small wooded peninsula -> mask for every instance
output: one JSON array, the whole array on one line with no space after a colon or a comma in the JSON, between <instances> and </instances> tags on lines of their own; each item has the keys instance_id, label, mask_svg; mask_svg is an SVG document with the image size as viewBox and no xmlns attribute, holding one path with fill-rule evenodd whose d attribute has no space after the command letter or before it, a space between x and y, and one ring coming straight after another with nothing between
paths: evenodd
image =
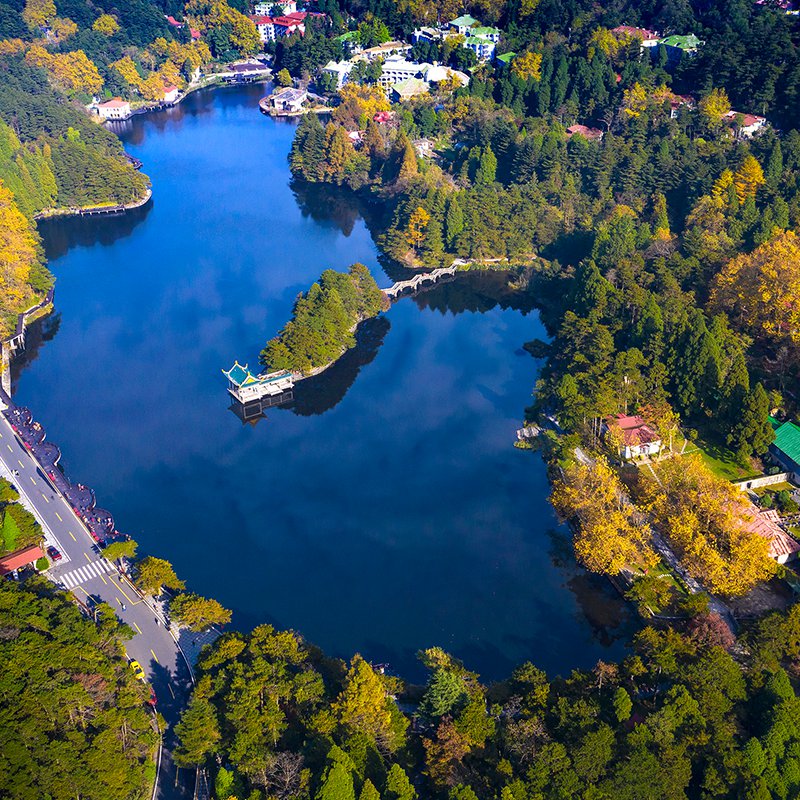
<instances>
[{"instance_id":1,"label":"small wooded peninsula","mask_svg":"<svg viewBox=\"0 0 800 800\"><path fill-rule=\"evenodd\" d=\"M292 317L276 337L270 340L260 354L261 363L269 370L287 370L306 375L327 366L355 344L354 331L359 322L375 316L389 305L366 266L355 262L345 274L327 269L305 294L300 295L294 305Z\"/></svg>"}]
</instances>

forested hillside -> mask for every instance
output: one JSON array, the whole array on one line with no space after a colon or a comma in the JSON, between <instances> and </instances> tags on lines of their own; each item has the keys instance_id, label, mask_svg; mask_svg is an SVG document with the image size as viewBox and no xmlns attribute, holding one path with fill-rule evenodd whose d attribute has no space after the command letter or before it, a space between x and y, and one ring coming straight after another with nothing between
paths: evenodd
<instances>
[{"instance_id":1,"label":"forested hillside","mask_svg":"<svg viewBox=\"0 0 800 800\"><path fill-rule=\"evenodd\" d=\"M248 635L227 634L201 656L197 689L178 729L182 744L175 757L187 765L217 760L216 795L220 798L277 798L281 800L412 800L429 797L456 800L573 800L579 798L626 800L663 800L792 797L800 790L800 703L781 664L795 663L799 617L797 606L786 617L771 615L754 628L746 640L752 652L744 668L725 651L732 641L726 627L716 617L697 614L683 632L646 628L636 637L633 653L620 664L599 662L593 670L553 680L531 663L521 665L506 681L486 688L475 673L438 648L419 653L429 675L425 687L410 687L377 671L358 655L348 664L328 659L295 634L261 626Z\"/></svg>"},{"instance_id":2,"label":"forested hillside","mask_svg":"<svg viewBox=\"0 0 800 800\"><path fill-rule=\"evenodd\" d=\"M96 623L85 619L71 600L43 578L31 578L24 586L2 579L0 583L0 796L17 800L48 798L55 800L138 800L151 796L155 768L153 757L158 740L151 712L145 709L149 694L145 685L134 677L123 654L122 641L128 633L120 627L112 608L100 606Z\"/></svg>"}]
</instances>

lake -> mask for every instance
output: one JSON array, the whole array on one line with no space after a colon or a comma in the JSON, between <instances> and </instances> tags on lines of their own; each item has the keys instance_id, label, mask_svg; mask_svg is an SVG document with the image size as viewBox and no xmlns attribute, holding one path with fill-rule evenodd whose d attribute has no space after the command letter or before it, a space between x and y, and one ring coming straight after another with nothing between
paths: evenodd
<instances>
[{"instance_id":1,"label":"lake","mask_svg":"<svg viewBox=\"0 0 800 800\"><path fill-rule=\"evenodd\" d=\"M546 334L536 312L507 289L505 276L472 274L395 304L386 315L361 327L358 346L326 373L298 385L294 406L270 410L257 424L245 424L230 410L223 370L236 359L255 368L260 347L289 319L294 298L329 267L342 270L355 261L366 263L381 286L391 285L399 269L385 270L357 202L346 193L292 188L287 159L295 125L260 115L261 85L196 92L176 109L134 118L119 130L128 152L142 160L155 190L150 205L119 218L49 220L40 227L57 281L55 314L33 335L25 361L17 365L16 401L28 405L63 451L67 474L95 488L99 503L113 511L119 528L137 538L141 551L169 559L192 591L215 597L234 611L233 625L244 630L263 622L296 630L334 656L360 653L410 678L420 677L415 651L435 644L446 648L487 679L500 679L523 660L560 673L620 656L636 622L606 582L583 572L573 561L567 534L549 506L547 473L539 455L512 447L539 365L520 346Z\"/></svg>"}]
</instances>

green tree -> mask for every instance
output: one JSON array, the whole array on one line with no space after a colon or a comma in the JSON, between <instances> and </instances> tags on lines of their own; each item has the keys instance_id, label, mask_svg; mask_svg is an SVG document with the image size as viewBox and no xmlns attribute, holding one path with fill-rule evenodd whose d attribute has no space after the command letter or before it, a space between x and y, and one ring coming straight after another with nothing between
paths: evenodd
<instances>
[{"instance_id":1,"label":"green tree","mask_svg":"<svg viewBox=\"0 0 800 800\"><path fill-rule=\"evenodd\" d=\"M180 742L172 754L177 765L183 767L193 767L203 764L209 755L215 752L221 736L216 714L210 702L196 691L183 714L180 721L175 727L175 734Z\"/></svg>"},{"instance_id":2,"label":"green tree","mask_svg":"<svg viewBox=\"0 0 800 800\"><path fill-rule=\"evenodd\" d=\"M103 556L110 561L114 561L123 558L133 559L135 557L138 545L133 539L112 542L103 549Z\"/></svg>"},{"instance_id":3,"label":"green tree","mask_svg":"<svg viewBox=\"0 0 800 800\"><path fill-rule=\"evenodd\" d=\"M315 796L316 800L355 800L355 793L352 774L341 763L334 763L327 771L323 778L321 785Z\"/></svg>"},{"instance_id":4,"label":"green tree","mask_svg":"<svg viewBox=\"0 0 800 800\"><path fill-rule=\"evenodd\" d=\"M615 692L613 699L613 704L615 716L618 722L623 723L629 719L631 714L633 705L629 694L624 687L618 687Z\"/></svg>"},{"instance_id":5,"label":"green tree","mask_svg":"<svg viewBox=\"0 0 800 800\"><path fill-rule=\"evenodd\" d=\"M276 77L276 81L279 86L284 87L289 87L293 85L293 81L292 77L287 69L283 68L277 73Z\"/></svg>"},{"instance_id":6,"label":"green tree","mask_svg":"<svg viewBox=\"0 0 800 800\"><path fill-rule=\"evenodd\" d=\"M135 570L136 583L143 592L155 596L161 593L163 587L174 589L184 589L184 582L178 579L171 564L164 559L148 556L137 564Z\"/></svg>"},{"instance_id":7,"label":"green tree","mask_svg":"<svg viewBox=\"0 0 800 800\"><path fill-rule=\"evenodd\" d=\"M387 776L384 791L384 800L416 800L417 794L406 773L400 765L396 763L391 766Z\"/></svg>"},{"instance_id":8,"label":"green tree","mask_svg":"<svg viewBox=\"0 0 800 800\"><path fill-rule=\"evenodd\" d=\"M183 625L194 631L201 631L212 625L224 625L231 621L231 612L214 599L208 599L192 593L185 593L177 596L170 603L170 614L173 620Z\"/></svg>"}]
</instances>

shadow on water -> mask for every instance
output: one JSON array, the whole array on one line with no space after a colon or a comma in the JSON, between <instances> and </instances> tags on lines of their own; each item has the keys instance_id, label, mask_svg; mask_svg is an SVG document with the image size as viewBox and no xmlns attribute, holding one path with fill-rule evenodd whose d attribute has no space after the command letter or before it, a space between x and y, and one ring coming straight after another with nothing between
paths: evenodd
<instances>
[{"instance_id":1,"label":"shadow on water","mask_svg":"<svg viewBox=\"0 0 800 800\"><path fill-rule=\"evenodd\" d=\"M348 351L332 366L325 372L302 381L295 386L293 403L284 407L299 416L312 416L322 414L332 409L342 400L357 378L362 368L374 360L391 326L389 321L384 315L364 322L359 326L356 335L356 346Z\"/></svg>"},{"instance_id":2,"label":"shadow on water","mask_svg":"<svg viewBox=\"0 0 800 800\"><path fill-rule=\"evenodd\" d=\"M627 644L633 635L641 626L641 621L628 602L624 600L608 579L598 575L590 573L577 564L571 542L565 532L551 529L547 533L551 543L549 555L553 564L565 578L565 585L574 596L580 610L580 618L589 622L594 640L604 648L610 648Z\"/></svg>"},{"instance_id":3,"label":"shadow on water","mask_svg":"<svg viewBox=\"0 0 800 800\"><path fill-rule=\"evenodd\" d=\"M58 259L67 253L72 247L81 246L88 247L97 244L109 246L130 235L135 228L144 221L152 209L154 202L152 197L145 205L118 215L106 217L71 217L55 218L39 221L38 227L44 246L46 258L50 261Z\"/></svg>"},{"instance_id":4,"label":"shadow on water","mask_svg":"<svg viewBox=\"0 0 800 800\"><path fill-rule=\"evenodd\" d=\"M54 312L46 317L36 321L27 327L25 337L25 348L11 363L12 395L15 391L20 377L24 369L38 358L42 345L55 337L60 327L62 319L60 312Z\"/></svg>"},{"instance_id":5,"label":"shadow on water","mask_svg":"<svg viewBox=\"0 0 800 800\"><path fill-rule=\"evenodd\" d=\"M536 309L536 299L533 294L513 288L509 283L514 273L507 271L488 270L463 273L459 273L455 279L443 281L413 296L413 301L420 309L438 311L443 314L447 312L454 314L465 312L485 313L498 306L503 309L512 309L526 314Z\"/></svg>"}]
</instances>

